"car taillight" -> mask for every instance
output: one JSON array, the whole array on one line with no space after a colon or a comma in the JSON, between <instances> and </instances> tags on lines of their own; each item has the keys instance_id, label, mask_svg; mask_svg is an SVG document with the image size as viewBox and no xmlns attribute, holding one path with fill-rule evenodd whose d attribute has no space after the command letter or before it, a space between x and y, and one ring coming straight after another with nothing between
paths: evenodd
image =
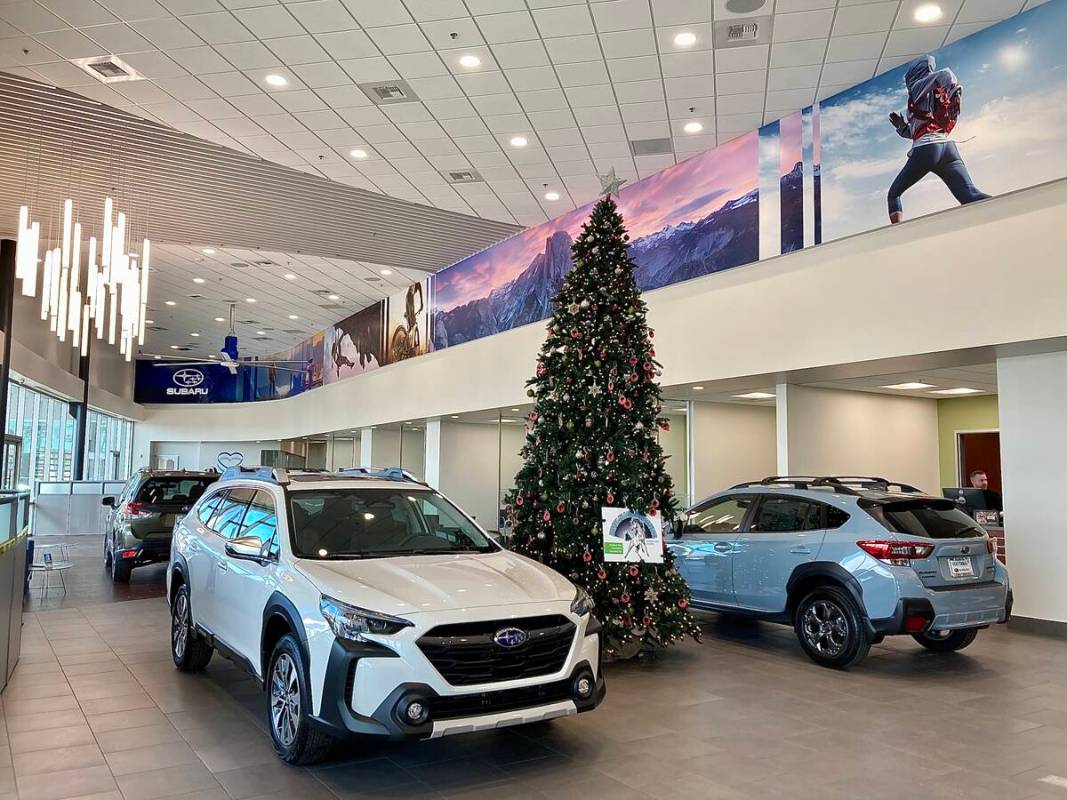
<instances>
[{"instance_id":1,"label":"car taillight","mask_svg":"<svg viewBox=\"0 0 1067 800\"><path fill-rule=\"evenodd\" d=\"M996 552L996 544L992 538L987 538L985 543L987 552L990 556L995 556Z\"/></svg>"},{"instance_id":2,"label":"car taillight","mask_svg":"<svg viewBox=\"0 0 1067 800\"><path fill-rule=\"evenodd\" d=\"M133 501L127 502L123 508L123 513L130 518L138 518L148 516L152 513L147 510L144 503Z\"/></svg>"},{"instance_id":3,"label":"car taillight","mask_svg":"<svg viewBox=\"0 0 1067 800\"><path fill-rule=\"evenodd\" d=\"M923 559L927 558L933 553L934 547L929 545L903 541L874 540L857 541L858 546L866 552L881 561L898 566L908 566L912 560Z\"/></svg>"}]
</instances>

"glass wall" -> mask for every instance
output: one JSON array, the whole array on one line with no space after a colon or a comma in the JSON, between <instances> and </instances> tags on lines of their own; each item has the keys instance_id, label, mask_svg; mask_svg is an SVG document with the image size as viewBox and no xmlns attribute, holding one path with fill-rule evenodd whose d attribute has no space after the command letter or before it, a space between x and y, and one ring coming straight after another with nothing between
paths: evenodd
<instances>
[{"instance_id":1,"label":"glass wall","mask_svg":"<svg viewBox=\"0 0 1067 800\"><path fill-rule=\"evenodd\" d=\"M73 460L76 424L67 401L12 381L10 385L6 432L21 438L17 478L18 488L34 489L37 480L71 480L73 475ZM88 419L85 478L91 480L124 480L129 474L132 457L132 421L90 409Z\"/></svg>"}]
</instances>

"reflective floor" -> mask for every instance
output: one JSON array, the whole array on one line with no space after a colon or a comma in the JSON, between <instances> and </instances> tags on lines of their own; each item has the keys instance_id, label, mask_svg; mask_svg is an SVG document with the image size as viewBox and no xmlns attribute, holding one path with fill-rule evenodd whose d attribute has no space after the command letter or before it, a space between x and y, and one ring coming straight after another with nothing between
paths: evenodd
<instances>
[{"instance_id":1,"label":"reflective floor","mask_svg":"<svg viewBox=\"0 0 1067 800\"><path fill-rule=\"evenodd\" d=\"M265 727L263 697L251 679L217 657L204 675L180 675L168 660L168 611L162 596L162 566L135 572L132 586L113 589L101 570L96 537L78 537L66 595L51 587L42 604L36 587L25 625L21 663L3 697L0 723L0 799L187 800L244 800L261 797L326 798L647 798L820 798L1059 798L1067 800L1067 643L996 628L984 632L967 652L947 657L928 654L908 639L890 639L850 674L817 669L803 656L790 631L776 626L729 622L709 614L704 620L704 644L685 644L653 660L609 665L607 701L594 713L533 726L414 744L367 741L350 745L324 766L297 770L276 762Z\"/></svg>"}]
</instances>

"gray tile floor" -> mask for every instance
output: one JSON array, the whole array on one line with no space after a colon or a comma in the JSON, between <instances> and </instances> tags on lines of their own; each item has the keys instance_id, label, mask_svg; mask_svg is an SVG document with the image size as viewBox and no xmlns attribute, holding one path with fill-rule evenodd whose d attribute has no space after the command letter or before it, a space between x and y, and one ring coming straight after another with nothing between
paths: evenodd
<instances>
[{"instance_id":1,"label":"gray tile floor","mask_svg":"<svg viewBox=\"0 0 1067 800\"><path fill-rule=\"evenodd\" d=\"M786 628L704 617L704 644L685 644L653 660L609 665L606 703L593 713L540 725L415 744L363 742L350 746L322 768L292 769L275 760L263 722L264 706L255 683L220 658L201 676L180 675L168 661L168 615L158 567L141 572L134 592L105 592L93 538L75 547L79 576L66 596L52 597L26 616L22 659L2 701L0 724L0 800L158 800L247 800L264 797L354 800L358 798L700 798L704 799L775 798L834 800L849 798L1067 798L1067 789L1041 779L1067 778L1067 643L996 628L985 632L967 652L948 657L927 654L907 639L890 640L850 674L832 672L810 665Z\"/></svg>"}]
</instances>

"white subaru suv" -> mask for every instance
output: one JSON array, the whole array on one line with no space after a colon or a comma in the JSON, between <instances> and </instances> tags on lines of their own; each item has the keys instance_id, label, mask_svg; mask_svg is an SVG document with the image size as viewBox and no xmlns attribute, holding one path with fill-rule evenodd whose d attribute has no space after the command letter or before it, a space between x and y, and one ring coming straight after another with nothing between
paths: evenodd
<instances>
[{"instance_id":1,"label":"white subaru suv","mask_svg":"<svg viewBox=\"0 0 1067 800\"><path fill-rule=\"evenodd\" d=\"M439 493L398 469L320 473L234 468L208 490L175 528L167 586L172 618L171 645L174 664L183 671L203 670L215 649L249 671L264 685L269 706L269 727L278 756L290 764L308 764L324 758L334 740L359 733L397 738L429 738L550 719L593 709L603 699L600 623L592 616L590 598L562 575L539 563L502 549L471 519Z\"/></svg>"}]
</instances>

